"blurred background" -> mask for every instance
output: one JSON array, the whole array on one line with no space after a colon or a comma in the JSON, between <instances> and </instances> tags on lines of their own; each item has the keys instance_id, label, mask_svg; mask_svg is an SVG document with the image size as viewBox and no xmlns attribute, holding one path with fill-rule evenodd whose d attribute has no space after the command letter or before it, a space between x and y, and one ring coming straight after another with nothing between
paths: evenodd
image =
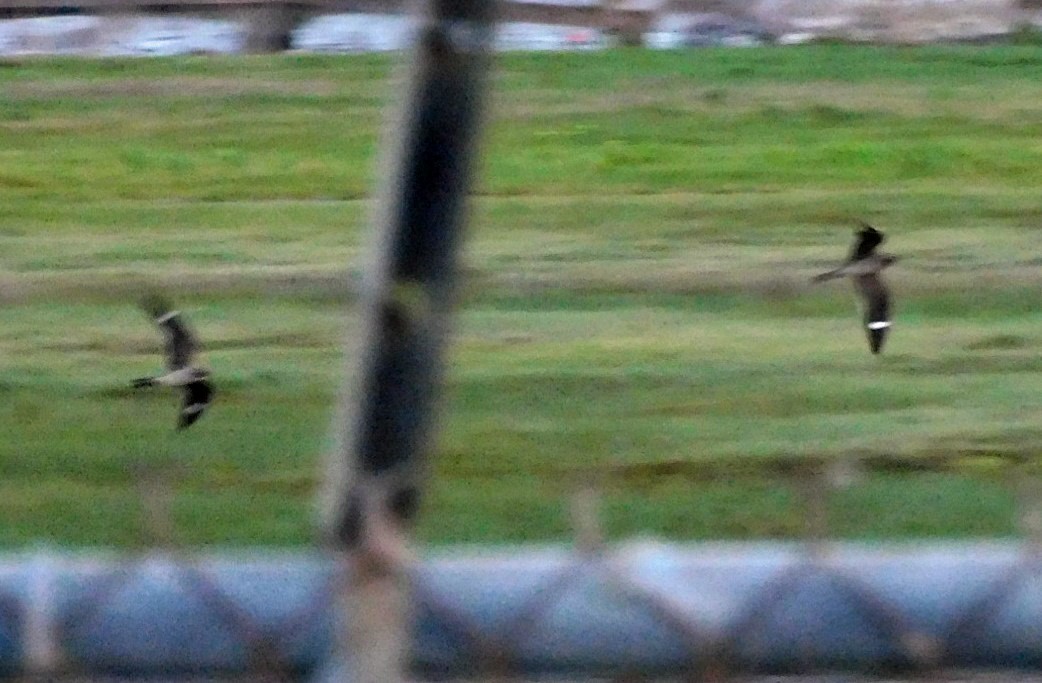
<instances>
[{"instance_id":1,"label":"blurred background","mask_svg":"<svg viewBox=\"0 0 1042 683\"><path fill-rule=\"evenodd\" d=\"M887 0L699 0L561 0L557 2L520 0L505 3L494 43L497 50L591 50L623 44L663 49L697 46L755 46L769 44L796 44L826 39L909 44L948 41L988 42L1029 30L1039 22L1040 8L1033 0L912 0L904 3ZM164 55L288 51L347 53L399 51L409 45L416 21L407 15L411 5L403 0L314 0L292 3L229 1L170 3L148 0L125 2L99 0L71 3L64 0L29 0L0 7L0 55L54 54L104 56Z\"/></svg>"},{"instance_id":2,"label":"blurred background","mask_svg":"<svg viewBox=\"0 0 1042 683\"><path fill-rule=\"evenodd\" d=\"M446 564L434 564L421 610L434 624L424 672L480 658L482 675L538 670L540 647L583 672L585 638L553 629L583 621L585 604L606 623L602 651L618 651L612 633L663 642L660 619L674 625L664 655L688 664L686 648L704 635L692 615L717 614L726 624L728 657L697 663L707 681L733 670L767 673L837 666L881 675L896 666L934 671L935 664L1038 667L1040 642L1031 624L1041 602L1034 544L1042 533L1037 458L1042 445L1042 5L1032 0L674 0L667 2L501 2L435 439L415 539ZM382 0L0 0L0 647L20 608L27 577L75 575L89 605L62 623L65 637L91 642L100 605L141 592L175 606L187 593L246 633L245 643L269 645L237 570L254 560L193 564L201 552L258 559L259 577L284 571L315 590L296 596L291 637L312 644L274 658L296 673L312 674L329 634L302 636L306 624L328 629L327 569L315 569L316 498L348 365L361 340L361 275L370 267L380 167L420 25L414 6ZM951 549L921 560L959 587L959 576L979 582L936 602L954 606L940 633L898 615L879 597L897 585L908 592L906 568L834 594L817 582L823 540L881 544L884 548ZM161 290L175 301L201 341L218 393L212 408L190 430L174 434L179 397L131 391L127 382L162 367L162 335L137 307L144 290ZM883 353L872 357L850 283L809 279L847 258L859 219L887 234L886 249L902 259L883 275L894 295L894 325ZM807 622L807 639L877 624L891 657L770 659L791 624ZM474 634L500 598L471 608L457 603L468 583L508 576L559 587L517 598L518 615L489 644ZM780 568L777 584L750 573L749 586L774 587L719 615L698 601L750 567ZM665 543L625 544L612 580L644 613L582 571L608 544L649 537ZM105 547L122 559L110 566L53 558ZM502 564L451 564L459 549L507 555ZM535 653L500 655L518 632L531 635ZM877 561L839 559L845 573ZM139 558L176 550L171 565Z\"/></svg>"}]
</instances>

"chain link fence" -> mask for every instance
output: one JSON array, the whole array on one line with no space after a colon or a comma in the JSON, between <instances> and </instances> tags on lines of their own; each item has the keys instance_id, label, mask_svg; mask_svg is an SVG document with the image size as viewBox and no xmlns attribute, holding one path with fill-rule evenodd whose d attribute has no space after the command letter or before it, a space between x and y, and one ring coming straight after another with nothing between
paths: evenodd
<instances>
[{"instance_id":1,"label":"chain link fence","mask_svg":"<svg viewBox=\"0 0 1042 683\"><path fill-rule=\"evenodd\" d=\"M1036 521L1041 507L1033 485L1021 495L1022 540L859 543L828 538L828 491L849 483L860 465L854 461L840 467L766 468L771 479L783 468L805 511L806 538L785 542L670 544L647 540L605 544L599 527L596 488L583 488L572 497L572 545L432 550L421 559L407 555L394 559L388 569L402 580L408 599L404 670L417 679L493 679L546 678L636 680L677 677L711 681L756 676L818 675L957 680L969 670L1003 670L1022 679L1042 667L1042 566ZM357 617L360 604L341 611L339 596L366 568L336 552L243 552L214 555L170 546L170 508L160 504L176 486L152 473L142 491L146 521L161 548L123 556L36 551L0 563L0 676L11 678L162 678L168 680L372 680L351 671L351 653L338 649L338 626Z\"/></svg>"}]
</instances>

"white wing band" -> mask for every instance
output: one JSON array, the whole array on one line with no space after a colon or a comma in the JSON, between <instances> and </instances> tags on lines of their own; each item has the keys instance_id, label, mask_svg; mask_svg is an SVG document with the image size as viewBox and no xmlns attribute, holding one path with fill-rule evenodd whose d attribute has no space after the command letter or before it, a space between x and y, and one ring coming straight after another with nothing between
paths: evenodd
<instances>
[{"instance_id":1,"label":"white wing band","mask_svg":"<svg viewBox=\"0 0 1042 683\"><path fill-rule=\"evenodd\" d=\"M173 310L162 315L156 318L155 320L157 324L162 324L175 317L180 314L180 310Z\"/></svg>"},{"instance_id":2,"label":"white wing band","mask_svg":"<svg viewBox=\"0 0 1042 683\"><path fill-rule=\"evenodd\" d=\"M880 321L876 322L871 322L866 325L869 330L877 330L889 328L891 326L891 322L887 321Z\"/></svg>"}]
</instances>

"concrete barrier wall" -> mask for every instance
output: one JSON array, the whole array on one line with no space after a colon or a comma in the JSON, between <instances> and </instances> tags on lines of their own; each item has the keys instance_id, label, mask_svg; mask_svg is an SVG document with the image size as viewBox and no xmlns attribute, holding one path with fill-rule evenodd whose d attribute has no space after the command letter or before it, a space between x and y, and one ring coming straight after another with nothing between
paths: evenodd
<instances>
[{"instance_id":1,"label":"concrete barrier wall","mask_svg":"<svg viewBox=\"0 0 1042 683\"><path fill-rule=\"evenodd\" d=\"M916 43L943 40L964 40L983 39L1008 33L1016 29L1020 23L1033 21L1037 11L1022 8L1016 0L760 0L750 5L745 5L745 12L779 35L805 34L816 37L829 37L878 42Z\"/></svg>"},{"instance_id":2,"label":"concrete barrier wall","mask_svg":"<svg viewBox=\"0 0 1042 683\"><path fill-rule=\"evenodd\" d=\"M618 13L597 19L602 24L581 35L573 29L600 11L581 0L558 10L542 1L538 4L515 2L528 24L512 24L502 28L501 49L550 49L595 48L610 44L611 25L619 22L617 37L653 47L716 43L742 45L776 42L787 44L823 39L909 44L943 41L985 41L999 39L1027 25L1042 26L1042 0L616 0L603 5ZM408 40L400 0L388 0L388 15L355 12L334 15L324 9L294 10L275 23L266 9L233 4L222 10L219 5L200 13L198 1L191 7L174 0L166 8L186 15L134 13L43 17L0 20L0 54L159 55L193 53L228 53L290 49L346 52L401 49ZM0 0L0 16L25 15L24 0ZM89 13L89 0L80 10Z\"/></svg>"},{"instance_id":3,"label":"concrete barrier wall","mask_svg":"<svg viewBox=\"0 0 1042 683\"><path fill-rule=\"evenodd\" d=\"M585 554L568 547L522 547L498 549L448 549L430 554L408 571L412 602L411 669L421 676L486 678L501 675L582 676L776 674L825 670L870 673L973 667L1042 671L1042 573L1036 549L1027 543L996 541L886 544L714 543L673 545L642 541ZM287 679L323 677L332 648L334 590L346 570L318 553L239 552L198 557L157 554L125 558L42 552L0 558L0 679L35 673L50 681L59 673L143 676L228 675L277 670Z\"/></svg>"}]
</instances>

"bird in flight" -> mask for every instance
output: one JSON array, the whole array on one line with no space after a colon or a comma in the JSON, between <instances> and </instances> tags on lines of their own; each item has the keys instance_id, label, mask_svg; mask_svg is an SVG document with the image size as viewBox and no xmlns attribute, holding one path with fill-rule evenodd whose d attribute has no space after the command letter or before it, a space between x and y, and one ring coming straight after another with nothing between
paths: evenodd
<instances>
[{"instance_id":1,"label":"bird in flight","mask_svg":"<svg viewBox=\"0 0 1042 683\"><path fill-rule=\"evenodd\" d=\"M864 322L872 354L878 354L881 350L888 331L892 324L890 316L890 298L889 293L880 276L880 271L893 264L898 259L894 255L876 252L876 248L885 240L884 233L866 223L862 222L849 258L843 265L833 270L814 276L813 281L819 282L842 277L852 278L856 288L864 303Z\"/></svg>"},{"instance_id":2,"label":"bird in flight","mask_svg":"<svg viewBox=\"0 0 1042 683\"><path fill-rule=\"evenodd\" d=\"M178 430L186 428L195 422L209 406L215 392L209 380L209 370L192 362L199 346L196 338L183 321L181 312L173 309L163 297L151 296L143 300L143 307L151 316L167 337L165 349L167 358L167 374L135 379L130 383L136 388L149 387L154 385L181 387L183 394L183 401L177 426Z\"/></svg>"}]
</instances>

